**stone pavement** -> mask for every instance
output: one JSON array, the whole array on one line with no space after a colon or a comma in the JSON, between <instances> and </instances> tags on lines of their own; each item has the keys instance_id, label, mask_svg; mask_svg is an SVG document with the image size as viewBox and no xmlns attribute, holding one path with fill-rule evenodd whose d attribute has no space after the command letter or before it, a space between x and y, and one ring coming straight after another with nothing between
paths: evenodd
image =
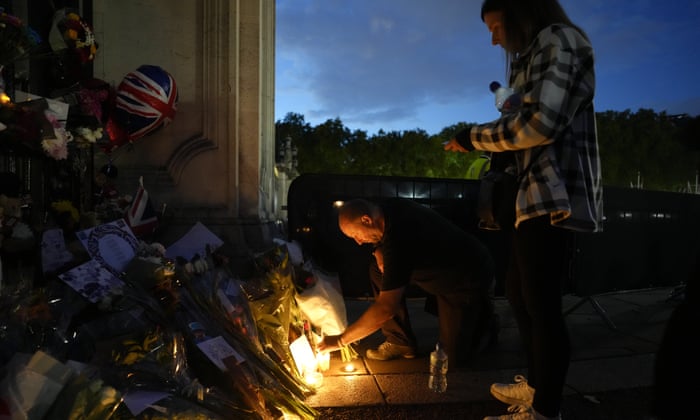
<instances>
[{"instance_id":1,"label":"stone pavement","mask_svg":"<svg viewBox=\"0 0 700 420\"><path fill-rule=\"evenodd\" d=\"M357 370L347 374L337 351L332 354L330 369L324 373L324 383L315 394L307 398L307 403L329 418L470 418L469 411L480 419L479 405L491 415L505 414L506 407L488 394L492 382L511 382L514 374L524 374L524 361L516 326L505 298L496 298L496 310L502 320L498 343L482 352L470 368L451 368L448 374L448 390L441 394L428 390L428 356L437 339L437 318L423 311L424 298L413 298L408 301L413 326L419 341L419 352L417 358L379 362L362 358L366 349L374 347L384 340L378 332L355 345L361 357L353 362ZM650 389L653 384L653 370L656 351L661 341L668 318L679 301L676 288L667 287L615 292L584 299L568 295L563 297L572 343L572 359L565 389L565 402L562 409L565 418L591 418L592 414L581 414L583 409L595 412L601 393L629 399L629 404L638 405L636 413L644 412L649 403ZM349 322L356 319L372 301L347 299L346 304ZM631 420L638 415L614 417ZM445 407L452 407L452 414L444 413ZM340 415L354 410L355 414Z\"/></svg>"}]
</instances>

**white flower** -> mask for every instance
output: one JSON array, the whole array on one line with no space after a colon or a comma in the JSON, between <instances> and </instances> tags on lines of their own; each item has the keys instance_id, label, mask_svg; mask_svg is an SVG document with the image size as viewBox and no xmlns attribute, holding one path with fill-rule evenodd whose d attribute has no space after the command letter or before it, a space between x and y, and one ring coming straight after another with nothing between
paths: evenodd
<instances>
[{"instance_id":1,"label":"white flower","mask_svg":"<svg viewBox=\"0 0 700 420\"><path fill-rule=\"evenodd\" d=\"M68 154L67 142L63 139L53 138L55 139L44 139L41 144L43 149L46 153L48 155L56 160L62 160L67 158Z\"/></svg>"},{"instance_id":2,"label":"white flower","mask_svg":"<svg viewBox=\"0 0 700 420\"><path fill-rule=\"evenodd\" d=\"M97 128L98 129L92 130L88 127L79 127L75 129L76 135L81 138L90 143L95 143L98 139L102 138L103 132L102 126Z\"/></svg>"}]
</instances>

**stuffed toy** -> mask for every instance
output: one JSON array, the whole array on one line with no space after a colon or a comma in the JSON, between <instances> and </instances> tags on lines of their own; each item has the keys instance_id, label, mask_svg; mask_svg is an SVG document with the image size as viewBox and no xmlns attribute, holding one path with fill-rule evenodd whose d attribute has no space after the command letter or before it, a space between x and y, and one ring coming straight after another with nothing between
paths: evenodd
<instances>
[{"instance_id":1,"label":"stuffed toy","mask_svg":"<svg viewBox=\"0 0 700 420\"><path fill-rule=\"evenodd\" d=\"M495 104L497 109L503 113L512 112L520 106L522 101L520 97L512 88L504 87L497 81L492 81L489 86L490 90L495 94Z\"/></svg>"}]
</instances>

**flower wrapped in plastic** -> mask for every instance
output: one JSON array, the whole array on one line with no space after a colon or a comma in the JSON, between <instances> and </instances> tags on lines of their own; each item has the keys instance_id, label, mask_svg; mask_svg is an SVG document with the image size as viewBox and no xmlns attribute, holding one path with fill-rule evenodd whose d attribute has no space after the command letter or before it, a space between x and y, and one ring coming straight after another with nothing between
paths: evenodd
<instances>
[{"instance_id":1,"label":"flower wrapped in plastic","mask_svg":"<svg viewBox=\"0 0 700 420\"><path fill-rule=\"evenodd\" d=\"M292 275L292 266L289 262L289 257L285 247L277 246L257 256L255 262L258 272L254 277L246 280L241 285L247 296L258 331L260 340L266 351L270 351L276 359L291 371L295 371L293 357L289 348L290 343L300 336L303 330L303 321L295 299L296 291Z\"/></svg>"},{"instance_id":2,"label":"flower wrapped in plastic","mask_svg":"<svg viewBox=\"0 0 700 420\"><path fill-rule=\"evenodd\" d=\"M258 405L258 412L271 414L278 418L282 412L293 413L299 417L308 419L315 418L316 412L304 403L305 396L312 391L298 376L269 355L258 340L257 324L253 322L253 315L242 294L238 280L234 280L226 268L209 260L209 267L217 267L200 274L188 275L182 272L180 299L184 317L179 320L179 324L186 324L191 331L192 340L197 342L197 346L211 361L213 354L232 356L226 358L217 363L225 373L220 382L247 397L249 406L254 406L256 397L262 400ZM213 371L208 377L217 376Z\"/></svg>"},{"instance_id":3,"label":"flower wrapped in plastic","mask_svg":"<svg viewBox=\"0 0 700 420\"><path fill-rule=\"evenodd\" d=\"M128 408L128 404L124 404L118 408L120 409L110 418L114 420L224 420L233 418L242 419L248 418L233 410L225 414L215 412L200 404L187 398L176 395L169 394L167 395L159 395L161 398L147 405L143 406L135 413Z\"/></svg>"},{"instance_id":4,"label":"flower wrapped in plastic","mask_svg":"<svg viewBox=\"0 0 700 420\"><path fill-rule=\"evenodd\" d=\"M61 392L46 417L55 420L100 420L112 418L113 414L118 410L123 401L121 393L101 379L95 367L85 367L82 371L72 377Z\"/></svg>"},{"instance_id":5,"label":"flower wrapped in plastic","mask_svg":"<svg viewBox=\"0 0 700 420\"><path fill-rule=\"evenodd\" d=\"M16 16L6 13L4 9L0 7L0 66L6 65L20 59L28 57L36 48L40 44L41 40L37 33Z\"/></svg>"},{"instance_id":6,"label":"flower wrapped in plastic","mask_svg":"<svg viewBox=\"0 0 700 420\"><path fill-rule=\"evenodd\" d=\"M57 52L67 50L67 52L76 56L78 61L82 64L88 63L94 59L98 49L98 45L91 25L75 11L70 9L60 9L54 14L52 31L49 36L50 44L53 50Z\"/></svg>"},{"instance_id":7,"label":"flower wrapped in plastic","mask_svg":"<svg viewBox=\"0 0 700 420\"><path fill-rule=\"evenodd\" d=\"M37 99L18 103L6 102L0 103L0 147L5 147L16 148L30 154L42 155L46 153L41 144L45 134L50 134L54 133L54 128L52 124L48 119L44 111L48 109L48 102L44 99Z\"/></svg>"},{"instance_id":8,"label":"flower wrapped in plastic","mask_svg":"<svg viewBox=\"0 0 700 420\"><path fill-rule=\"evenodd\" d=\"M347 326L347 315L345 303L341 289L340 282L337 276L316 268L309 267L313 281L307 281L308 286L296 295L296 301L302 314L312 325L316 336L341 334ZM353 346L349 344L340 349L342 362L349 362L359 356Z\"/></svg>"},{"instance_id":9,"label":"flower wrapped in plastic","mask_svg":"<svg viewBox=\"0 0 700 420\"><path fill-rule=\"evenodd\" d=\"M133 312L137 307L141 309L142 318L149 320L145 325L150 325L151 329L135 332L111 344L112 356L108 362L103 364L105 375L127 398L137 392L165 393L175 401L188 400L200 406L203 413L214 412L225 417L224 413L237 413L236 418L258 418L249 416L252 410L245 406L236 395L218 391L216 387L206 386L195 377L206 373L192 369L190 358L196 359L197 355L189 355L192 350L186 337L190 333L179 331L180 326L177 320L181 311L181 299L178 293L176 284L168 279L172 274L167 274L162 277L149 278L141 284L135 284L128 280L123 299L119 304ZM137 272L150 273L154 270L152 263L139 259L134 259L140 261ZM150 411L137 418L149 418L155 414ZM132 263L129 278L134 280L134 267ZM170 273L168 268L157 273ZM178 411L180 416L186 415Z\"/></svg>"},{"instance_id":10,"label":"flower wrapped in plastic","mask_svg":"<svg viewBox=\"0 0 700 420\"><path fill-rule=\"evenodd\" d=\"M159 257L160 253L142 252L139 246L138 256L129 265L123 278L126 284L123 297L113 305L129 312L140 311L139 319L163 328L153 330L165 335L178 332L182 337L179 354L186 354L186 366L188 374L180 377L196 379L186 380L162 380L176 371L167 357L157 357L158 352L146 352L145 349L166 348L165 354L172 353L173 346L168 344L162 347L153 343L169 340L149 338L149 334L136 335L132 333L128 342L111 346L120 350L115 359L121 361L124 368L118 382L142 389L160 387L179 397L184 397L217 413L237 413L235 418L278 418L281 412L294 413L301 418L314 419L317 413L304 403L305 395L312 391L301 381L265 352L258 339L257 328L245 295L219 258L207 251L205 269L187 271L184 265L174 264ZM128 394L123 385L118 389Z\"/></svg>"},{"instance_id":11,"label":"flower wrapped in plastic","mask_svg":"<svg viewBox=\"0 0 700 420\"><path fill-rule=\"evenodd\" d=\"M38 351L33 354L23 353L15 353L8 363L0 371L0 407L4 418L18 419L43 418L50 406L55 400L71 374L71 370L49 354L42 351Z\"/></svg>"},{"instance_id":12,"label":"flower wrapped in plastic","mask_svg":"<svg viewBox=\"0 0 700 420\"><path fill-rule=\"evenodd\" d=\"M51 287L30 289L26 288L19 288L13 291L7 290L0 297L0 365L5 364L16 352L31 353L41 350L62 359L71 343L71 338L66 329L71 319L72 313L64 307L65 297Z\"/></svg>"}]
</instances>

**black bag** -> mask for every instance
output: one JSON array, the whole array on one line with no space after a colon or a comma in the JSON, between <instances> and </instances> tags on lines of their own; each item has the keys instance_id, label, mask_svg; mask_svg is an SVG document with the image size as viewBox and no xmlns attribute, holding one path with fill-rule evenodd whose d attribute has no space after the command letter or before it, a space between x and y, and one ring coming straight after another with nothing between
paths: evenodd
<instances>
[{"instance_id":1,"label":"black bag","mask_svg":"<svg viewBox=\"0 0 700 420\"><path fill-rule=\"evenodd\" d=\"M529 171L531 166L538 158L544 148L542 146L532 157L528 165L519 176L508 169L514 162L513 152L503 152L495 154L490 168L483 176L480 181L480 187L477 199L476 213L479 220L478 228L487 230L509 230L514 228L516 200L519 186L524 177Z\"/></svg>"},{"instance_id":2,"label":"black bag","mask_svg":"<svg viewBox=\"0 0 700 420\"><path fill-rule=\"evenodd\" d=\"M489 230L498 230L509 229L514 226L515 218L515 203L518 189L519 179L515 175L500 169L494 169L486 172L480 180L480 187L477 199L477 207L476 212L479 219L479 228Z\"/></svg>"}]
</instances>

